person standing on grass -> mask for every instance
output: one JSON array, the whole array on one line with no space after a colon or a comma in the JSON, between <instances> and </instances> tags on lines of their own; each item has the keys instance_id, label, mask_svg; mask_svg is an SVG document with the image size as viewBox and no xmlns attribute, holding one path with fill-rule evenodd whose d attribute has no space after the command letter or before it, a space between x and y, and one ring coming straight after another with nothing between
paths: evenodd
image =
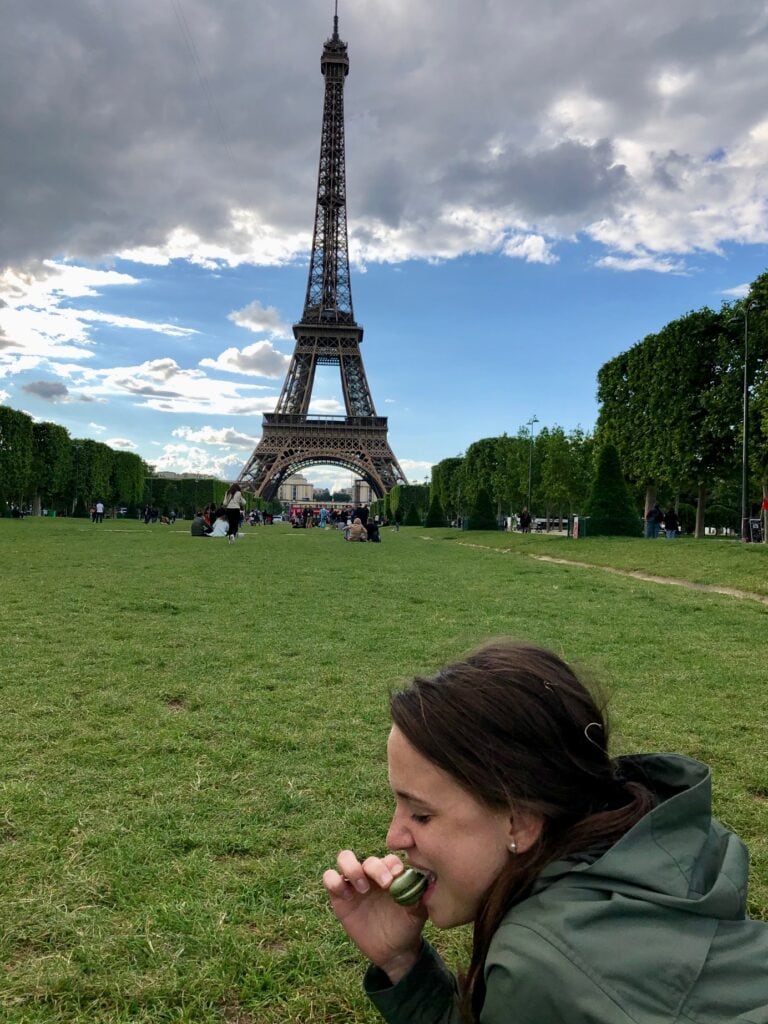
<instances>
[{"instance_id":1,"label":"person standing on grass","mask_svg":"<svg viewBox=\"0 0 768 1024\"><path fill-rule=\"evenodd\" d=\"M647 539L657 539L661 527L662 513L659 504L655 503L647 512L645 518L645 535Z\"/></svg>"},{"instance_id":2,"label":"person standing on grass","mask_svg":"<svg viewBox=\"0 0 768 1024\"><path fill-rule=\"evenodd\" d=\"M246 501L243 495L239 483L233 483L226 492L223 503L225 509L229 527L229 535L233 540L237 538L238 534L241 516L241 510L246 506Z\"/></svg>"},{"instance_id":3,"label":"person standing on grass","mask_svg":"<svg viewBox=\"0 0 768 1024\"><path fill-rule=\"evenodd\" d=\"M103 523L105 508L103 501L97 501L95 507L95 523Z\"/></svg>"},{"instance_id":4,"label":"person standing on grass","mask_svg":"<svg viewBox=\"0 0 768 1024\"><path fill-rule=\"evenodd\" d=\"M527 507L524 507L521 512L518 518L519 527L522 533L530 533L532 518Z\"/></svg>"},{"instance_id":5,"label":"person standing on grass","mask_svg":"<svg viewBox=\"0 0 768 1024\"><path fill-rule=\"evenodd\" d=\"M679 522L677 514L674 507L670 506L664 514L664 527L667 540L672 540L676 539L679 527Z\"/></svg>"},{"instance_id":6,"label":"person standing on grass","mask_svg":"<svg viewBox=\"0 0 768 1024\"><path fill-rule=\"evenodd\" d=\"M389 778L396 805L385 844L425 874L428 883L413 905L400 906L386 892L405 868L396 853L361 858L345 849L322 878L334 914L370 963L365 979L366 992L388 1024L658 1024L675 1021L707 1024L768 1023L768 924L748 919L746 909L748 854L743 843L711 815L711 774L707 765L678 754L643 754L611 758L603 711L564 661L542 648L498 640L428 678L418 677L390 698ZM428 919L438 930L473 924L472 956L467 972L457 981L421 933Z\"/></svg>"}]
</instances>

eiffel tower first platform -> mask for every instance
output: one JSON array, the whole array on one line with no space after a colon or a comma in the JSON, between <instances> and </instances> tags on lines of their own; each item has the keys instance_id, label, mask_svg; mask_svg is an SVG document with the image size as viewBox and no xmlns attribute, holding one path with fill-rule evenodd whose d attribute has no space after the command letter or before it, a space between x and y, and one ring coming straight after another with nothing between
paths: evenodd
<instances>
[{"instance_id":1,"label":"eiffel tower first platform","mask_svg":"<svg viewBox=\"0 0 768 1024\"><path fill-rule=\"evenodd\" d=\"M275 411L264 415L262 437L237 480L244 489L271 500L284 480L307 465L338 465L363 478L380 498L396 484L408 482L387 440L387 417L377 416L359 349L364 333L353 317L347 237L343 88L349 65L347 46L338 36L338 14L334 15L333 36L325 42L320 67L325 80L325 92L314 230L306 296L302 319L292 326L296 345ZM311 416L308 412L317 365L339 366L346 416Z\"/></svg>"}]
</instances>

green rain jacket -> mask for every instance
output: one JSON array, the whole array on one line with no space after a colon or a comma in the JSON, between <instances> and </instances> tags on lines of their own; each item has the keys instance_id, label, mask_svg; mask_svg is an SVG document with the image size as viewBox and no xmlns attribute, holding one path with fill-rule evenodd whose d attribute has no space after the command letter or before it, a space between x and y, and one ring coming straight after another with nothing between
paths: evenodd
<instances>
[{"instance_id":1,"label":"green rain jacket","mask_svg":"<svg viewBox=\"0 0 768 1024\"><path fill-rule=\"evenodd\" d=\"M492 940L485 966L486 995L481 1024L764 1024L768 1024L768 925L746 918L748 855L742 842L711 817L711 775L706 765L678 755L652 754L618 759L625 775L641 780L656 794L660 803L607 851L553 863L543 871L531 896L510 910ZM426 941L416 966L394 987L379 968L369 967L364 989L389 1024L459 1024L455 979Z\"/></svg>"}]
</instances>

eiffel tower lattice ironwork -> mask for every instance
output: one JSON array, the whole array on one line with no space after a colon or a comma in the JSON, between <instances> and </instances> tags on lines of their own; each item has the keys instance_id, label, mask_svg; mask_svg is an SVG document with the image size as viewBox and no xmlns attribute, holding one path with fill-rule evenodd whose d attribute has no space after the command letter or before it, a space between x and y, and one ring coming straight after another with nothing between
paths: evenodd
<instances>
[{"instance_id":1,"label":"eiffel tower lattice ironwork","mask_svg":"<svg viewBox=\"0 0 768 1024\"><path fill-rule=\"evenodd\" d=\"M325 80L325 93L314 231L305 304L301 320L293 326L295 348L275 411L264 415L262 437L238 478L243 488L267 499L273 498L284 479L310 465L335 465L351 470L369 483L373 492L380 498L396 484L408 482L387 440L387 417L377 416L360 353L363 328L355 322L352 303L347 237L343 89L349 66L346 44L339 38L337 13L332 37L325 42L320 67ZM346 416L315 416L308 413L317 365L339 366Z\"/></svg>"}]
</instances>

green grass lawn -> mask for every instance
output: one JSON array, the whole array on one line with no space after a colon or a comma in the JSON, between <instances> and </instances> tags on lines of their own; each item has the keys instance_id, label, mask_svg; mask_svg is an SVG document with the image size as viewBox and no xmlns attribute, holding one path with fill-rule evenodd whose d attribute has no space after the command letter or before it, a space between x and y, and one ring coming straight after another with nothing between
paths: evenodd
<instances>
[{"instance_id":1,"label":"green grass lawn","mask_svg":"<svg viewBox=\"0 0 768 1024\"><path fill-rule=\"evenodd\" d=\"M346 1024L378 1020L360 993L361 962L327 909L319 877L343 845L364 852L381 852L390 809L385 760L387 690L418 670L430 670L488 637L504 633L547 645L580 665L610 695L616 752L664 749L686 752L713 765L717 814L747 840L752 852L751 913L768 920L768 606L524 558L539 553L766 592L766 550L727 542L598 541L418 530L382 531L382 545L350 545L330 531L253 528L236 545L190 538L185 522L169 528L131 521L0 520L3 603L0 651L0 963L0 1018L12 1024L43 1022L226 1022L230 1024ZM459 961L468 936L462 931L436 935L449 960ZM509 555L455 541L513 548Z\"/></svg>"}]
</instances>

